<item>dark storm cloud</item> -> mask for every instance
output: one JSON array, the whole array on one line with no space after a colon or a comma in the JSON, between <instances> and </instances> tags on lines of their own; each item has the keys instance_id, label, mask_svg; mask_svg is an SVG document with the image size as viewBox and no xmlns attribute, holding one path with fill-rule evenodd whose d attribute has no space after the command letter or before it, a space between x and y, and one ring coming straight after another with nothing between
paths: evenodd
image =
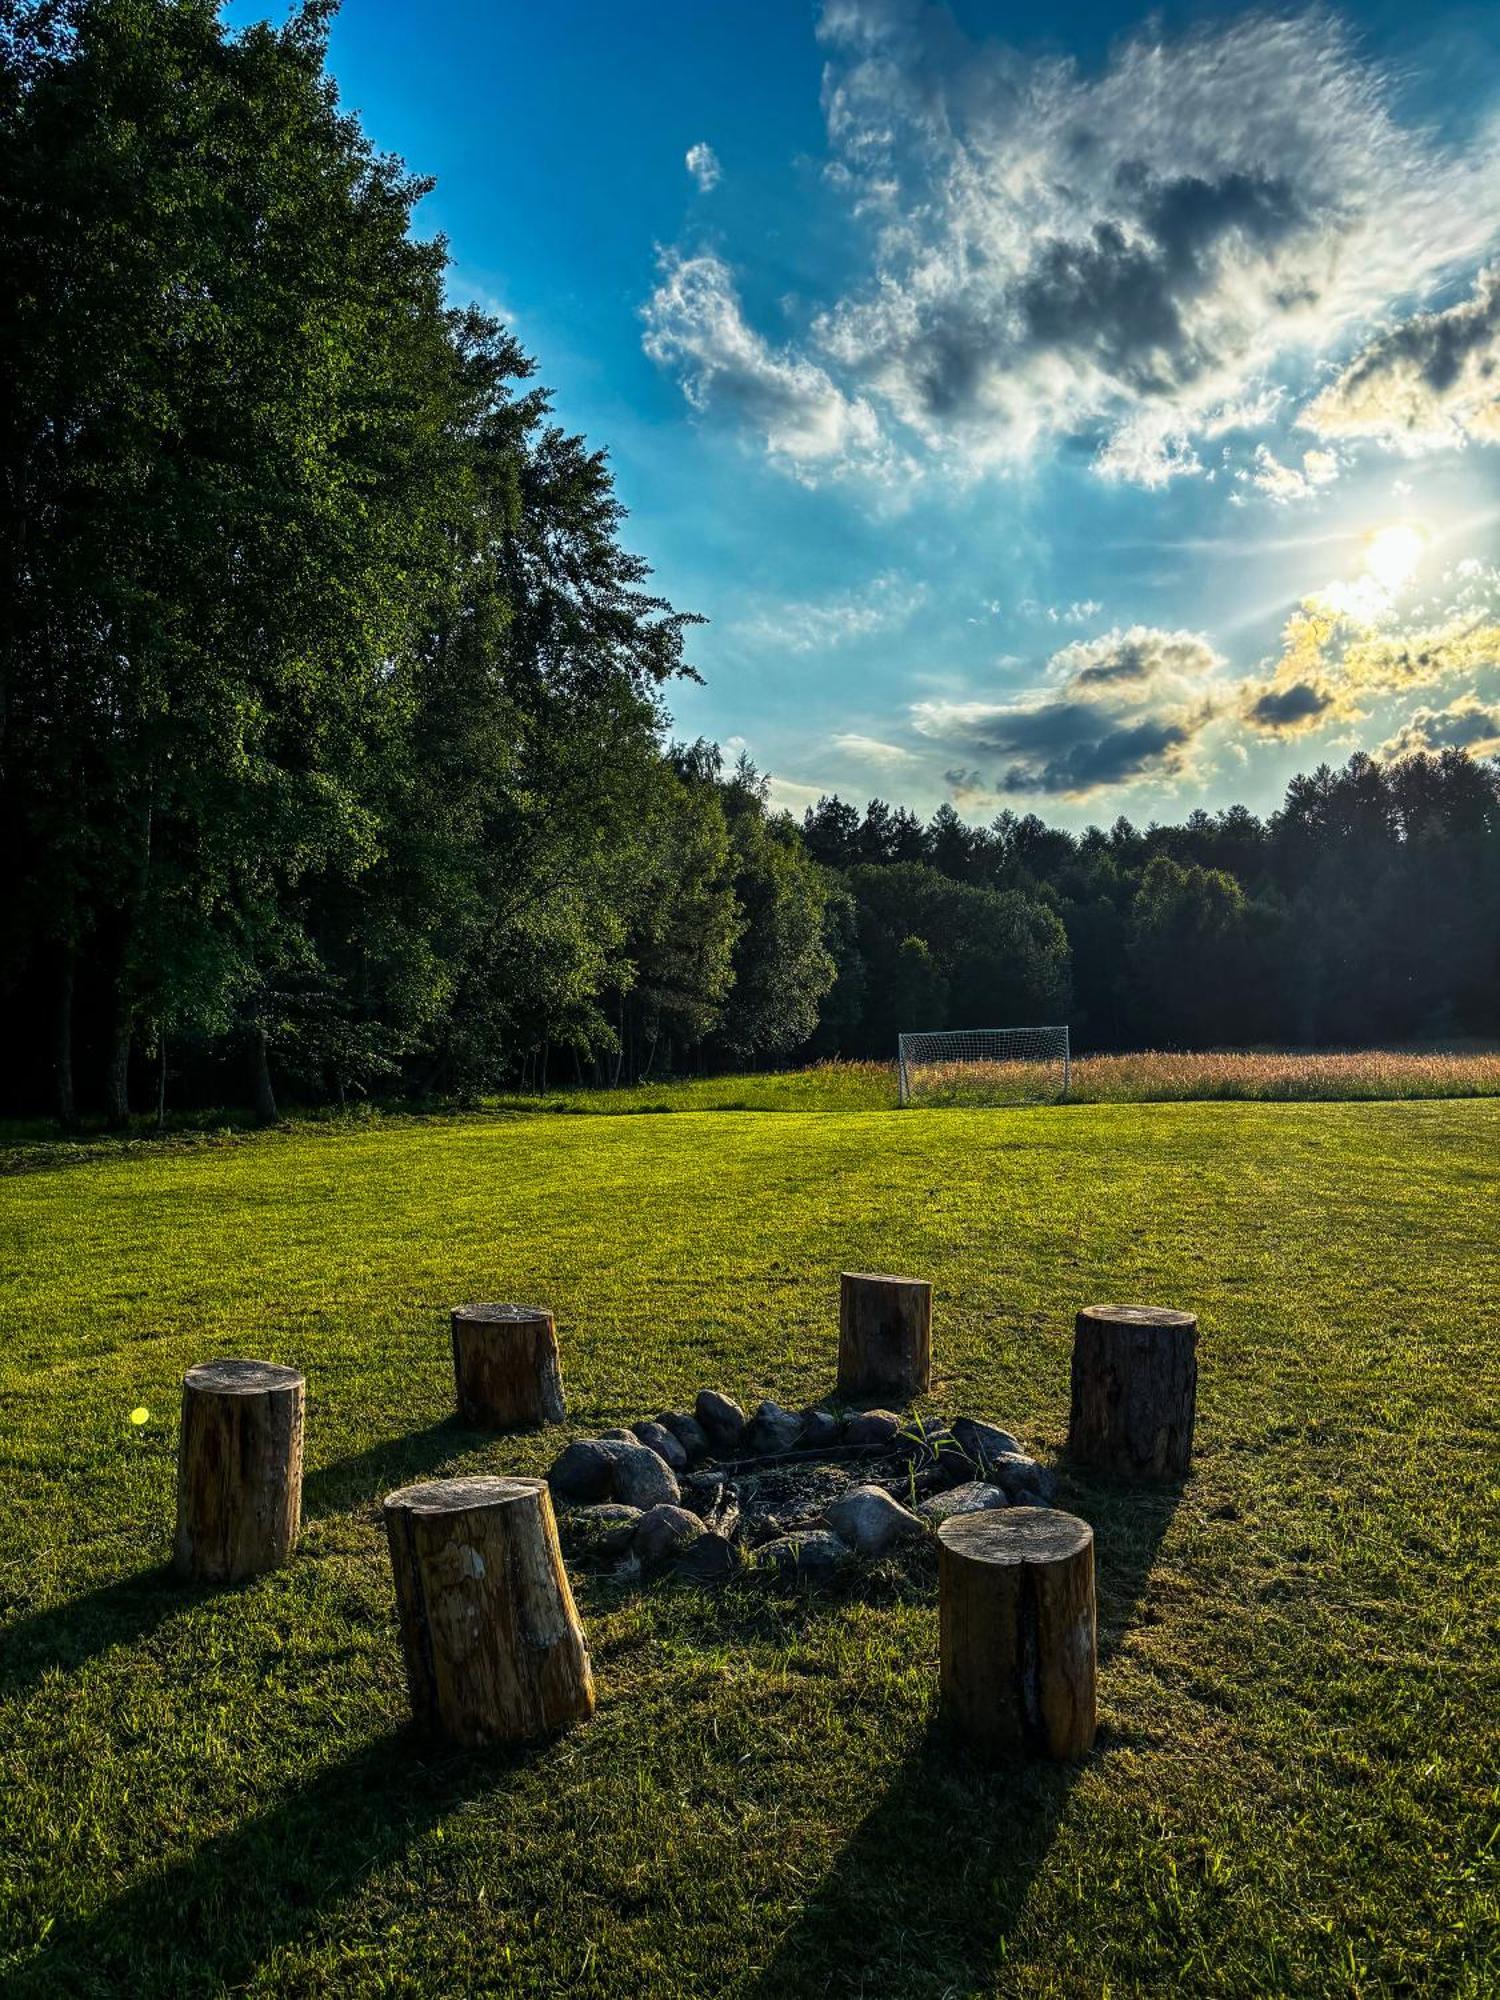
<instances>
[{"instance_id":1,"label":"dark storm cloud","mask_svg":"<svg viewBox=\"0 0 1500 2000\"><path fill-rule=\"evenodd\" d=\"M1148 719L1111 729L1102 735L1073 742L1045 762L1017 762L1007 769L998 788L1011 793L1036 792L1077 796L1140 777L1149 771L1174 768L1177 756L1191 741L1195 729L1186 721ZM1096 727L1099 716L1092 712Z\"/></svg>"},{"instance_id":2,"label":"dark storm cloud","mask_svg":"<svg viewBox=\"0 0 1500 2000\"><path fill-rule=\"evenodd\" d=\"M929 705L918 713L918 728L960 747L968 760L1008 759L994 785L995 791L1078 796L1143 777L1178 770L1190 745L1216 713L1211 701L1156 714L1125 712L1097 701L1066 699L1004 705L967 704ZM951 789L976 790L979 771L967 762L953 765L946 774Z\"/></svg>"},{"instance_id":3,"label":"dark storm cloud","mask_svg":"<svg viewBox=\"0 0 1500 2000\"><path fill-rule=\"evenodd\" d=\"M1030 345L1087 356L1141 397L1168 395L1222 360L1215 345L1188 334L1186 319L1192 304L1221 281L1226 262L1250 249L1265 250L1303 224L1299 207L1288 184L1246 173L1232 173L1216 181L1190 176L1154 183L1139 163L1129 163L1118 175L1121 194L1130 205L1122 219L1099 222L1085 241L1051 240L1040 246L1015 302Z\"/></svg>"},{"instance_id":4,"label":"dark storm cloud","mask_svg":"<svg viewBox=\"0 0 1500 2000\"><path fill-rule=\"evenodd\" d=\"M1293 733L1311 726L1335 704L1335 697L1331 691L1308 681L1299 681L1283 688L1267 690L1248 704L1245 710L1246 719L1256 727L1270 733Z\"/></svg>"}]
</instances>

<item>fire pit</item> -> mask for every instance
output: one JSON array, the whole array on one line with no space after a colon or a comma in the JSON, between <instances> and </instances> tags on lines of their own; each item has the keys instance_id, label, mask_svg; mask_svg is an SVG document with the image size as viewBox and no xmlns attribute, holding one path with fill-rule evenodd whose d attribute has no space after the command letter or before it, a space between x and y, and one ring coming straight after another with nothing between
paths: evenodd
<instances>
[{"instance_id":1,"label":"fire pit","mask_svg":"<svg viewBox=\"0 0 1500 2000\"><path fill-rule=\"evenodd\" d=\"M764 1401L749 1416L721 1392L704 1390L691 1411L674 1411L568 1445L547 1474L570 1555L628 1576L670 1576L708 1585L745 1573L783 1583L815 1584L859 1560L872 1561L928 1536L955 1514L1049 1502L1053 1478L1009 1432L972 1416L915 1418L884 1409L816 1407L795 1411Z\"/></svg>"}]
</instances>

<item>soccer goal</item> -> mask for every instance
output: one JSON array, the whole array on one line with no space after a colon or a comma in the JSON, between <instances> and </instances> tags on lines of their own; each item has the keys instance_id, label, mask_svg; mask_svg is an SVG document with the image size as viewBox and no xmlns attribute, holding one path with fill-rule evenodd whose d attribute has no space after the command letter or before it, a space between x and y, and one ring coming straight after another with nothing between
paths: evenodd
<instances>
[{"instance_id":1,"label":"soccer goal","mask_svg":"<svg viewBox=\"0 0 1500 2000\"><path fill-rule=\"evenodd\" d=\"M898 1035L899 1104L1014 1104L1047 1102L1066 1097L1071 1081L1069 1030L1064 1026L906 1033Z\"/></svg>"}]
</instances>

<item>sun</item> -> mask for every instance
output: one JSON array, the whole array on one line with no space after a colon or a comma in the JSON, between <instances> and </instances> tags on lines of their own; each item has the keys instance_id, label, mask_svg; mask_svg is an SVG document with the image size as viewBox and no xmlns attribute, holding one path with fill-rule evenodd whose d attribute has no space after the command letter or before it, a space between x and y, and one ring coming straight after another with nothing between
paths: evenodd
<instances>
[{"instance_id":1,"label":"sun","mask_svg":"<svg viewBox=\"0 0 1500 2000\"><path fill-rule=\"evenodd\" d=\"M1428 538L1421 528L1409 522L1390 524L1372 533L1366 543L1363 556L1364 573L1388 595L1394 596L1406 587L1411 580L1426 550Z\"/></svg>"}]
</instances>

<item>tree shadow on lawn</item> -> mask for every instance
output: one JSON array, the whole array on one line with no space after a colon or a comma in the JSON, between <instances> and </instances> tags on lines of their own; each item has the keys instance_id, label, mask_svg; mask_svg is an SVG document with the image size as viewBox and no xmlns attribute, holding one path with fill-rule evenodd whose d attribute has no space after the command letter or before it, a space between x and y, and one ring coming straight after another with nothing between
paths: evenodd
<instances>
[{"instance_id":1,"label":"tree shadow on lawn","mask_svg":"<svg viewBox=\"0 0 1500 2000\"><path fill-rule=\"evenodd\" d=\"M1110 1753L1116 1738L1103 1726L1089 1761L1074 1767L1022 1762L985 1769L934 1720L899 1767L747 1992L752 2000L783 2000L790 1995L858 1994L869 2000L985 1989L991 1984L1051 1846L1080 1773ZM1139 1612L1156 1558L1182 1494L1179 1486L1123 1489L1073 1475L1056 1502L1095 1526L1101 1691L1108 1702L1107 1667Z\"/></svg>"},{"instance_id":2,"label":"tree shadow on lawn","mask_svg":"<svg viewBox=\"0 0 1500 2000\"><path fill-rule=\"evenodd\" d=\"M389 1735L316 1772L282 1799L82 1917L60 1919L26 1966L12 1974L5 1991L16 1996L181 1994L239 1989L275 1950L313 1929L323 1911L355 1892L368 1877L399 1857L455 1807L481 1793L501 1791L552 1747L545 1744L514 1751L450 1751L409 1729Z\"/></svg>"}]
</instances>

